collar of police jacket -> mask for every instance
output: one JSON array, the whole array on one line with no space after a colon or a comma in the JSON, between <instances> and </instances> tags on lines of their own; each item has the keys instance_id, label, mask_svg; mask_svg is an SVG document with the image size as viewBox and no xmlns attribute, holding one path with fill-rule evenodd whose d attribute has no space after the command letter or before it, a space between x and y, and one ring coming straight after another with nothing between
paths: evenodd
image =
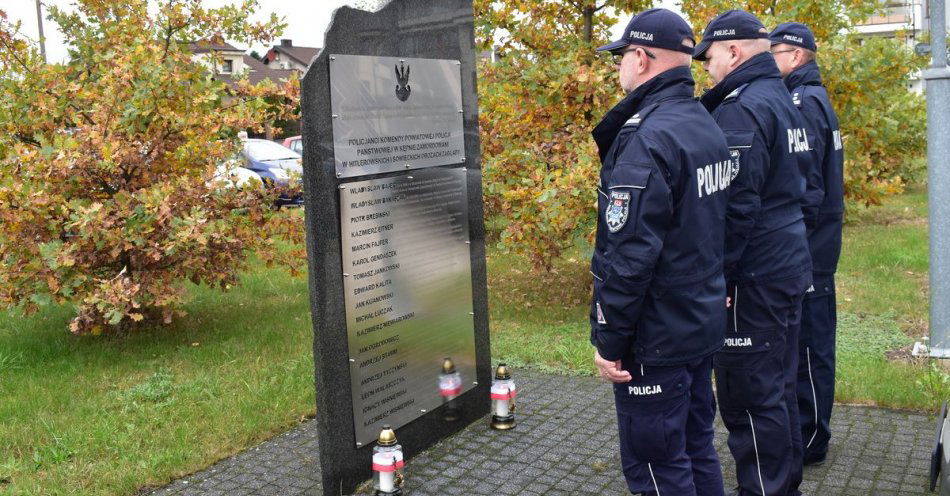
<instances>
[{"instance_id":1,"label":"collar of police jacket","mask_svg":"<svg viewBox=\"0 0 950 496\"><path fill-rule=\"evenodd\" d=\"M694 91L694 82L688 65L670 69L654 77L631 92L620 102L608 112L597 126L592 130L592 135L598 146L600 157L602 161L623 125L634 115L650 105L674 98L692 98Z\"/></svg>"},{"instance_id":2,"label":"collar of police jacket","mask_svg":"<svg viewBox=\"0 0 950 496\"><path fill-rule=\"evenodd\" d=\"M781 79L781 74L775 62L773 55L769 52L763 52L752 57L729 74L718 84L704 94L701 98L701 102L710 113L716 108L736 89L755 80L772 77Z\"/></svg>"},{"instance_id":3,"label":"collar of police jacket","mask_svg":"<svg viewBox=\"0 0 950 496\"><path fill-rule=\"evenodd\" d=\"M811 85L816 86L822 85L819 67L815 61L810 61L790 73L785 79L785 85L790 91L801 86Z\"/></svg>"}]
</instances>

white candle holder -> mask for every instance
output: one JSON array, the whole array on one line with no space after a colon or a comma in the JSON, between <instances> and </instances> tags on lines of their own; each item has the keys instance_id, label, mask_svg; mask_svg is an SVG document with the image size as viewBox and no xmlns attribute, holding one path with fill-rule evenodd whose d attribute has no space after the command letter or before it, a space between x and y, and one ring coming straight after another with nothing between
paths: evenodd
<instances>
[{"instance_id":1,"label":"white candle holder","mask_svg":"<svg viewBox=\"0 0 950 496\"><path fill-rule=\"evenodd\" d=\"M404 463L401 447L397 442L395 434L389 425L384 425L377 442L373 449L372 465L373 471L373 482L376 496L401 496L402 470Z\"/></svg>"},{"instance_id":2,"label":"white candle holder","mask_svg":"<svg viewBox=\"0 0 950 496\"><path fill-rule=\"evenodd\" d=\"M510 372L505 363L501 363L497 368L491 389L492 409L493 413L491 423L491 428L499 430L508 430L515 427L515 421L514 414L517 391L514 381L511 378Z\"/></svg>"}]
</instances>

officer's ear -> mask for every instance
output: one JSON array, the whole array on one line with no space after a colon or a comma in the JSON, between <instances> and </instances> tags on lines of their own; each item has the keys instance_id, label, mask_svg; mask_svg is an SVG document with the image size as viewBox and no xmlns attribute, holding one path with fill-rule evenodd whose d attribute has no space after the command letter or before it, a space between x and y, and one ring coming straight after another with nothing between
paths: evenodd
<instances>
[{"instance_id":1,"label":"officer's ear","mask_svg":"<svg viewBox=\"0 0 950 496\"><path fill-rule=\"evenodd\" d=\"M805 57L804 50L800 48L795 48L793 55L793 61L794 67L798 67L805 64Z\"/></svg>"},{"instance_id":2,"label":"officer's ear","mask_svg":"<svg viewBox=\"0 0 950 496\"><path fill-rule=\"evenodd\" d=\"M805 48L797 48L795 52L795 66L798 67L806 64L814 60L815 60L815 52L812 51Z\"/></svg>"},{"instance_id":3,"label":"officer's ear","mask_svg":"<svg viewBox=\"0 0 950 496\"><path fill-rule=\"evenodd\" d=\"M728 48L730 56L730 66L737 66L741 63L742 59L742 47L739 43L733 42L728 43Z\"/></svg>"},{"instance_id":4,"label":"officer's ear","mask_svg":"<svg viewBox=\"0 0 950 496\"><path fill-rule=\"evenodd\" d=\"M636 49L637 53L638 51L637 74L643 74L649 71L649 60L650 58L645 50L641 48Z\"/></svg>"}]
</instances>

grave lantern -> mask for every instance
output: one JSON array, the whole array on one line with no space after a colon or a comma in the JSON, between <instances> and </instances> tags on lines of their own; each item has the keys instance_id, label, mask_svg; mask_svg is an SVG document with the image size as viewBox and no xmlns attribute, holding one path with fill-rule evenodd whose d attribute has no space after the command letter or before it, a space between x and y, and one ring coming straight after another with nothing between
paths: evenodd
<instances>
[{"instance_id":1,"label":"grave lantern","mask_svg":"<svg viewBox=\"0 0 950 496\"><path fill-rule=\"evenodd\" d=\"M439 392L443 402L445 409L443 417L445 421L455 421L460 417L457 409L451 401L462 392L462 379L460 373L457 372L454 363L450 357L446 357L443 361L442 366L442 371L439 377Z\"/></svg>"},{"instance_id":2,"label":"grave lantern","mask_svg":"<svg viewBox=\"0 0 950 496\"><path fill-rule=\"evenodd\" d=\"M404 465L402 449L397 440L394 432L389 425L384 425L379 435L377 444L373 449L372 466L374 475L373 479L375 492L375 496L394 496L403 494L401 489L402 479L401 470Z\"/></svg>"},{"instance_id":3,"label":"grave lantern","mask_svg":"<svg viewBox=\"0 0 950 496\"><path fill-rule=\"evenodd\" d=\"M491 424L492 428L500 430L507 430L515 427L514 411L515 407L516 387L514 382L511 378L510 372L506 364L502 363L497 367L491 389L492 408L493 412Z\"/></svg>"}]
</instances>

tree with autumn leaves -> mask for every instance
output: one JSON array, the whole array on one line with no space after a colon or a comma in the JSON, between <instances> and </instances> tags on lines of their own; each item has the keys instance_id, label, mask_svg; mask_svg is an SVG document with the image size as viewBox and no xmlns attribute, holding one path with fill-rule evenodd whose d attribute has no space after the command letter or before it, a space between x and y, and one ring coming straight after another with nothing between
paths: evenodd
<instances>
[{"instance_id":1,"label":"tree with autumn leaves","mask_svg":"<svg viewBox=\"0 0 950 496\"><path fill-rule=\"evenodd\" d=\"M187 295L186 280L225 288L233 284L253 253L264 263L280 262L298 268L302 244L299 217L273 208L274 193L258 188L227 187L213 178L216 168L239 150L238 132L289 116L296 106L298 83L250 85L245 79L228 88L192 57L192 43L219 37L246 43L270 41L283 26L275 17L260 23L248 21L258 7L256 0L219 8L205 8L200 0L123 0L77 0L71 12L51 7L49 15L60 27L68 44L69 61L62 64L45 64L28 38L0 10L0 307L19 306L28 313L50 303L73 303L77 312L69 327L72 332L96 334L131 328L149 322L171 322Z\"/></svg>"},{"instance_id":2,"label":"tree with autumn leaves","mask_svg":"<svg viewBox=\"0 0 950 496\"><path fill-rule=\"evenodd\" d=\"M782 22L795 21L806 23L815 34L819 46L817 62L822 69L822 78L839 118L845 149L845 182L846 196L857 204L878 204L883 197L902 191L907 182L920 174L916 162L926 154L926 106L923 98L907 89L910 77L923 69L929 62L927 57L919 56L900 39L873 37L862 38L850 31L854 25L863 21L884 7L878 0L796 0L788 3L775 0L755 0L741 4L728 0L703 0L699 2L683 2L684 11L693 22L697 32L704 27L706 20L727 9L742 8L756 14L770 28Z\"/></svg>"},{"instance_id":3,"label":"tree with autumn leaves","mask_svg":"<svg viewBox=\"0 0 950 496\"><path fill-rule=\"evenodd\" d=\"M528 256L536 268L545 269L568 248L593 233L599 159L590 132L604 114L623 97L611 62L594 48L609 41L609 29L620 21L616 12L631 13L652 7L652 1L636 0L475 0L476 36L480 49L495 52L495 60L482 59L479 66L480 117L486 213L503 249ZM846 191L849 199L867 204L878 203L883 196L900 191L914 171L914 164L925 152L925 108L922 98L905 89L910 76L927 64L899 40L872 38L859 43L849 29L883 7L875 0L757 0L740 4L732 0L695 0L681 4L699 38L708 20L726 9L741 8L758 15L768 27L792 20L811 25L819 42L819 59L825 83L840 118L846 153ZM692 67L699 92L712 84L697 64Z\"/></svg>"},{"instance_id":4,"label":"tree with autumn leaves","mask_svg":"<svg viewBox=\"0 0 950 496\"><path fill-rule=\"evenodd\" d=\"M528 256L536 267L546 267L577 239L588 234L593 224L598 156L590 131L606 111L617 102L620 95L611 62L593 51L608 38L608 30L618 20L609 13L614 9L642 10L650 4L645 1L602 0L597 3L586 0L493 1L475 0L476 39L481 49L495 51L495 61L481 60L479 67L479 97L484 193L487 217L502 221L499 243L501 247Z\"/></svg>"}]
</instances>

